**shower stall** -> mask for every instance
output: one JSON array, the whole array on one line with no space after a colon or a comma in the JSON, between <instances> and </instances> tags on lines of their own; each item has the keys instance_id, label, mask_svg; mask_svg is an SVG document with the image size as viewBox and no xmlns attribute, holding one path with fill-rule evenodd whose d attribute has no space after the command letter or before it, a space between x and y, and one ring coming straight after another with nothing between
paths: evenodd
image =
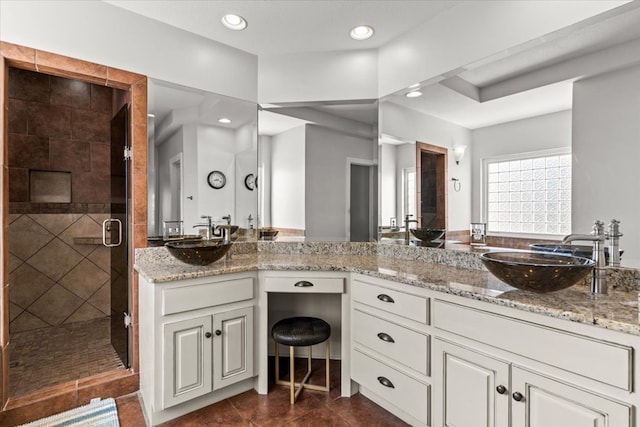
<instances>
[{"instance_id":1,"label":"shower stall","mask_svg":"<svg viewBox=\"0 0 640 427\"><path fill-rule=\"evenodd\" d=\"M10 67L8 74L9 258L9 315L10 319L9 394L13 397L31 393L43 388L116 369L128 367L126 322L128 314L127 191L128 162L126 158L128 115L125 92L101 85Z\"/></svg>"}]
</instances>

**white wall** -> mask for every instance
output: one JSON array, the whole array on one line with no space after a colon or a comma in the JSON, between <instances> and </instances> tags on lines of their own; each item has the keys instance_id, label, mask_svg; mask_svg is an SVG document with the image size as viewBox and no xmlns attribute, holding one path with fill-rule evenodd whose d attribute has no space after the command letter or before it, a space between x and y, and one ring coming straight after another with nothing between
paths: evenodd
<instances>
[{"instance_id":1,"label":"white wall","mask_svg":"<svg viewBox=\"0 0 640 427\"><path fill-rule=\"evenodd\" d=\"M416 147L415 143L409 143L398 146L397 152L396 163L397 163L396 168L397 173L396 178L396 193L397 219L397 224L400 226L404 226L404 216L406 213L404 210L404 202L403 175L404 169L412 168L416 171ZM450 226L449 229L454 230Z\"/></svg>"},{"instance_id":2,"label":"white wall","mask_svg":"<svg viewBox=\"0 0 640 427\"><path fill-rule=\"evenodd\" d=\"M272 145L271 184L271 213L272 227L305 230L305 126L300 126L274 136L271 141Z\"/></svg>"},{"instance_id":3,"label":"white wall","mask_svg":"<svg viewBox=\"0 0 640 427\"><path fill-rule=\"evenodd\" d=\"M380 171L379 198L379 212L378 225L385 226L390 226L390 218L395 217L397 221L399 212L396 199L397 189L397 157L398 145L384 143L379 146L380 150L379 171Z\"/></svg>"},{"instance_id":4,"label":"white wall","mask_svg":"<svg viewBox=\"0 0 640 427\"><path fill-rule=\"evenodd\" d=\"M159 166L157 175L158 185L157 191L159 215L159 223L156 232L160 236L163 231L163 221L174 220L178 218L171 218L171 197L170 174L171 169L170 160L183 151L183 130L181 127L172 135L160 145L157 148L157 161Z\"/></svg>"},{"instance_id":5,"label":"white wall","mask_svg":"<svg viewBox=\"0 0 640 427\"><path fill-rule=\"evenodd\" d=\"M481 171L482 159L491 157L559 148L566 148L571 146L571 110L559 112L501 124L473 130L471 152L466 154L466 159L472 166L472 179L473 183L472 200L472 210L471 221L476 222L486 222L481 211Z\"/></svg>"},{"instance_id":6,"label":"white wall","mask_svg":"<svg viewBox=\"0 0 640 427\"><path fill-rule=\"evenodd\" d=\"M271 182L272 164L272 140L271 136L261 135L258 138L259 147L258 172L258 207L258 211L261 215L258 220L257 227L268 227L272 226L272 220L271 216L272 206Z\"/></svg>"},{"instance_id":7,"label":"white wall","mask_svg":"<svg viewBox=\"0 0 640 427\"><path fill-rule=\"evenodd\" d=\"M312 240L343 241L347 240L346 231L347 206L346 195L346 188L351 185L347 179L347 158L361 159L373 161L374 153L377 147L373 140L346 135L328 128L312 125L306 125L306 200L305 209L306 237Z\"/></svg>"},{"instance_id":8,"label":"white wall","mask_svg":"<svg viewBox=\"0 0 640 427\"><path fill-rule=\"evenodd\" d=\"M254 190L249 190L245 185L245 177L249 174L253 174L255 178L258 172L257 155L257 130L255 122L251 122L236 129L235 134L236 153L235 158L236 173L235 177L236 183L236 191L235 216L233 219L233 224L246 228L250 227L248 218L251 214L252 222L252 227L256 228L257 221L256 219L258 210L257 205L258 200L257 195L258 191L254 186Z\"/></svg>"},{"instance_id":9,"label":"white wall","mask_svg":"<svg viewBox=\"0 0 640 427\"><path fill-rule=\"evenodd\" d=\"M573 131L572 150L573 154L572 191L572 232L577 233L589 233L595 218L607 223L614 218L621 221L620 230L624 235L621 239L621 248L625 250L622 263L626 266L640 267L640 222L638 213L640 209L640 192L637 187L640 179L640 67L633 67L579 81L574 84Z\"/></svg>"},{"instance_id":10,"label":"white wall","mask_svg":"<svg viewBox=\"0 0 640 427\"><path fill-rule=\"evenodd\" d=\"M197 164L197 168L185 168L185 174L197 175L197 192L194 201L198 211L196 224L205 222L199 217L203 215L211 216L213 221L220 223L223 216L230 214L235 221L235 213L236 175L235 160L235 130L214 126L197 126ZM214 170L218 170L224 173L226 177L226 185L220 189L214 189L207 184L207 175ZM193 226L192 222L189 227Z\"/></svg>"},{"instance_id":11,"label":"white wall","mask_svg":"<svg viewBox=\"0 0 640 427\"><path fill-rule=\"evenodd\" d=\"M139 73L154 78L251 101L257 101L257 56L248 53L99 1L46 1L0 1L0 39L5 41Z\"/></svg>"},{"instance_id":12,"label":"white wall","mask_svg":"<svg viewBox=\"0 0 640 427\"><path fill-rule=\"evenodd\" d=\"M378 55L376 49L335 52L299 53L294 54L272 55L260 56L258 66L258 98L260 103L274 103L281 102L368 99L378 98Z\"/></svg>"},{"instance_id":13,"label":"white wall","mask_svg":"<svg viewBox=\"0 0 640 427\"><path fill-rule=\"evenodd\" d=\"M626 3L626 1L467 1L450 8L427 22L411 30L379 49L379 87L378 94L382 97L418 82L424 81L539 37Z\"/></svg>"},{"instance_id":14,"label":"white wall","mask_svg":"<svg viewBox=\"0 0 640 427\"><path fill-rule=\"evenodd\" d=\"M471 219L471 164L468 153L471 143L471 133L468 129L423 113L412 110L390 102L381 102L380 107L380 121L379 125L381 133L392 135L404 140L418 141L451 149L455 145L465 145L469 147L467 153L459 165L456 164L450 151L448 158L448 168L449 178L447 176L449 201L448 206L448 230L467 230ZM455 192L450 177L460 178L461 186L461 192ZM412 164L415 168L415 150L412 155ZM399 174L402 167L408 167L408 165L398 165ZM398 193L399 201L402 193Z\"/></svg>"}]
</instances>

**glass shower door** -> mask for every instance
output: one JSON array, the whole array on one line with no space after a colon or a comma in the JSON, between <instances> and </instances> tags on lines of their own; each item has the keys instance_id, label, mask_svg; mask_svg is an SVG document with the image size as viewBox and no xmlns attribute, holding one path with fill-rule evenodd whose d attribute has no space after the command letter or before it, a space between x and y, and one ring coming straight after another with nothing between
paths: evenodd
<instances>
[{"instance_id":1,"label":"glass shower door","mask_svg":"<svg viewBox=\"0 0 640 427\"><path fill-rule=\"evenodd\" d=\"M110 192L110 218L103 222L103 245L110 247L111 265L111 343L126 368L130 366L128 351L129 335L129 330L128 271L128 201L128 174L129 170L128 127L129 119L128 106L125 104L114 117L111 122L111 155L110 164L111 172L110 183L111 187Z\"/></svg>"}]
</instances>

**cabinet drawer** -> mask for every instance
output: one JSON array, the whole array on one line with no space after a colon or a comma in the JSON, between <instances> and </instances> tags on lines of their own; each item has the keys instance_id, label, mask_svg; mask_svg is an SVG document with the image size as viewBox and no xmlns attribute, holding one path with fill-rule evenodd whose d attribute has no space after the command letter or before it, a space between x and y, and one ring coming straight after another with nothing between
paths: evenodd
<instances>
[{"instance_id":1,"label":"cabinet drawer","mask_svg":"<svg viewBox=\"0 0 640 427\"><path fill-rule=\"evenodd\" d=\"M345 282L345 278L308 277L310 278L292 277L267 277L265 280L265 290L268 292L305 293L344 293Z\"/></svg>"},{"instance_id":2,"label":"cabinet drawer","mask_svg":"<svg viewBox=\"0 0 640 427\"><path fill-rule=\"evenodd\" d=\"M427 298L396 291L382 287L357 281L354 281L352 287L353 300L403 317L411 319L424 324L428 324L429 314L429 299Z\"/></svg>"},{"instance_id":3,"label":"cabinet drawer","mask_svg":"<svg viewBox=\"0 0 640 427\"><path fill-rule=\"evenodd\" d=\"M633 349L623 345L596 339L590 337L527 322L462 306L457 304L435 300L434 305L434 327L448 331L552 366L626 390L632 391Z\"/></svg>"},{"instance_id":4,"label":"cabinet drawer","mask_svg":"<svg viewBox=\"0 0 640 427\"><path fill-rule=\"evenodd\" d=\"M254 291L253 278L249 277L231 280L165 289L162 293L162 314L166 315L203 308L225 304L254 298Z\"/></svg>"},{"instance_id":5,"label":"cabinet drawer","mask_svg":"<svg viewBox=\"0 0 640 427\"><path fill-rule=\"evenodd\" d=\"M352 352L352 379L366 388L417 419L422 423L428 424L429 410L429 386L409 377L390 367L356 350Z\"/></svg>"},{"instance_id":6,"label":"cabinet drawer","mask_svg":"<svg viewBox=\"0 0 640 427\"><path fill-rule=\"evenodd\" d=\"M354 341L366 346L381 354L415 370L424 375L429 375L429 337L414 331L357 310L353 310L353 328L352 332Z\"/></svg>"}]
</instances>

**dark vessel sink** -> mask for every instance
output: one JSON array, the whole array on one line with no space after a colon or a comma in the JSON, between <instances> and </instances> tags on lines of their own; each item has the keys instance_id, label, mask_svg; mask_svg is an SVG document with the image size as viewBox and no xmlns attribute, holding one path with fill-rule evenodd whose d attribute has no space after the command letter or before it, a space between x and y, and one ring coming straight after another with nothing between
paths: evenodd
<instances>
[{"instance_id":1,"label":"dark vessel sink","mask_svg":"<svg viewBox=\"0 0 640 427\"><path fill-rule=\"evenodd\" d=\"M531 251L513 252L507 251L503 252L491 252L482 254L480 258L488 270L499 279L509 285L519 289L541 293L551 292L567 288L577 283L591 272L595 264L591 259L564 254Z\"/></svg>"},{"instance_id":2,"label":"dark vessel sink","mask_svg":"<svg viewBox=\"0 0 640 427\"><path fill-rule=\"evenodd\" d=\"M201 266L210 264L223 257L231 247L233 243L224 243L220 240L203 240L201 241L184 241L168 242L164 245L176 259L188 264Z\"/></svg>"},{"instance_id":3,"label":"dark vessel sink","mask_svg":"<svg viewBox=\"0 0 640 427\"><path fill-rule=\"evenodd\" d=\"M441 238L445 233L446 229L440 229L418 228L410 229L411 234L415 237L422 241L426 242L430 242L437 239Z\"/></svg>"},{"instance_id":4,"label":"dark vessel sink","mask_svg":"<svg viewBox=\"0 0 640 427\"><path fill-rule=\"evenodd\" d=\"M260 230L260 238L264 240L275 240L279 232L279 230L270 228L264 228Z\"/></svg>"},{"instance_id":5,"label":"dark vessel sink","mask_svg":"<svg viewBox=\"0 0 640 427\"><path fill-rule=\"evenodd\" d=\"M592 259L592 246L588 245L555 244L532 244L528 246L535 251L557 253L562 253ZM604 247L605 261L608 265L609 255L608 247ZM620 249L619 253L620 257L624 251Z\"/></svg>"}]
</instances>

